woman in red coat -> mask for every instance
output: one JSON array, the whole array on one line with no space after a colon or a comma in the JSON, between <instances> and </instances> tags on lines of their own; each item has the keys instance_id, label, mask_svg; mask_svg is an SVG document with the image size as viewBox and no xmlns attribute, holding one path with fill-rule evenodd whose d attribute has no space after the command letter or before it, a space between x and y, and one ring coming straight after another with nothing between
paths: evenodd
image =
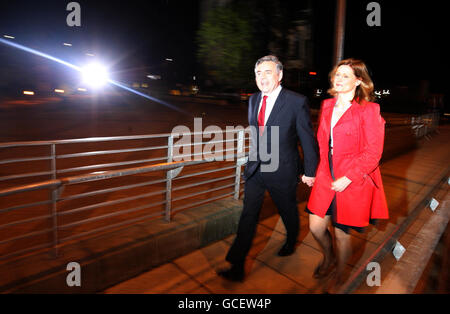
<instances>
[{"instance_id":1,"label":"woman in red coat","mask_svg":"<svg viewBox=\"0 0 450 314\"><path fill-rule=\"evenodd\" d=\"M340 62L330 73L331 88L328 92L335 97L324 101L322 105L317 138L320 150L320 161L316 174L315 180L307 206L311 232L323 251L324 258L314 271L314 278L321 278L326 276L337 266L334 283L342 283L342 274L346 263L351 254L350 229L362 232L372 219L388 219L388 210L379 168L379 162L383 149L385 120L381 117L379 105L373 102L373 84L366 67L362 61L353 59L347 59ZM332 239L327 227L331 221L335 229L337 260L333 251Z\"/></svg>"}]
</instances>

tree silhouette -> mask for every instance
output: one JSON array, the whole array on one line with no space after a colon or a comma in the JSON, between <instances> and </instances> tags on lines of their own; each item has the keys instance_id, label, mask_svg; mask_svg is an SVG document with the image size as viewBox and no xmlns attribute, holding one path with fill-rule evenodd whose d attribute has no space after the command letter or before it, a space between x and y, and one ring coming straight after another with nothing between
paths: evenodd
<instances>
[{"instance_id":1,"label":"tree silhouette","mask_svg":"<svg viewBox=\"0 0 450 314\"><path fill-rule=\"evenodd\" d=\"M204 68L208 77L212 79L214 83L224 90L245 87L252 83L253 85L253 67L255 62L252 44L253 40L251 25L248 19L242 14L228 6L226 7L219 7L210 11L199 29L197 38L199 47L198 56L200 63Z\"/></svg>"}]
</instances>

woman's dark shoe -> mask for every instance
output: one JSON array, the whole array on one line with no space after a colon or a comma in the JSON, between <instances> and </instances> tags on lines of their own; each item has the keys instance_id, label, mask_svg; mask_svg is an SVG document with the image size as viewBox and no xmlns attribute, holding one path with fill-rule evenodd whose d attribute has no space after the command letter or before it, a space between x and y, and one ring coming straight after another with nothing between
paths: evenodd
<instances>
[{"instance_id":1,"label":"woman's dark shoe","mask_svg":"<svg viewBox=\"0 0 450 314\"><path fill-rule=\"evenodd\" d=\"M324 265L324 261L323 261L318 265L314 271L313 276L313 278L318 279L320 279L326 277L333 271L336 266L336 261L333 257L333 259L328 265Z\"/></svg>"},{"instance_id":2,"label":"woman's dark shoe","mask_svg":"<svg viewBox=\"0 0 450 314\"><path fill-rule=\"evenodd\" d=\"M332 274L329 280L324 288L324 292L328 294L339 294L345 282L343 275L338 271L336 270L332 272Z\"/></svg>"}]
</instances>

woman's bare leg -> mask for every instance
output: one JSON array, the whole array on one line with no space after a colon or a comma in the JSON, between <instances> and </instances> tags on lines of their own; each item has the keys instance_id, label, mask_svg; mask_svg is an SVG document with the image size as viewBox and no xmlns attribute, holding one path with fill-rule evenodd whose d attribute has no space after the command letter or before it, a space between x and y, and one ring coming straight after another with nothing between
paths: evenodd
<instances>
[{"instance_id":1,"label":"woman's bare leg","mask_svg":"<svg viewBox=\"0 0 450 314\"><path fill-rule=\"evenodd\" d=\"M324 257L323 260L316 270L314 274L315 278L320 278L320 274L326 272L329 267L333 264L335 259L334 255L333 250L332 238L328 228L331 218L331 216L326 216L323 218L313 214L309 214L309 222L310 230L314 238L319 244L322 251Z\"/></svg>"},{"instance_id":2,"label":"woman's bare leg","mask_svg":"<svg viewBox=\"0 0 450 314\"><path fill-rule=\"evenodd\" d=\"M345 270L345 267L352 253L351 240L350 234L348 234L340 229L339 228L335 228L336 245L337 257L338 258L336 271L329 285L328 292L332 293L336 293L345 281L343 274Z\"/></svg>"}]
</instances>

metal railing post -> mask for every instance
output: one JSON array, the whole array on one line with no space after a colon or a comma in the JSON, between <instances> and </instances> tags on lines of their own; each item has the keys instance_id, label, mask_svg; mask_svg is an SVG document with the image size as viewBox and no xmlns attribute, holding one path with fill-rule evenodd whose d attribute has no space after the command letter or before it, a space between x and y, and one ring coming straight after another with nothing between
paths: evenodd
<instances>
[{"instance_id":1,"label":"metal railing post","mask_svg":"<svg viewBox=\"0 0 450 314\"><path fill-rule=\"evenodd\" d=\"M171 219L171 202L172 198L171 194L172 190L172 174L170 170L166 170L166 188L165 199L166 203L165 204L165 221L170 223ZM173 160L173 135L169 135L168 138L168 148L167 159L167 163L171 163Z\"/></svg>"},{"instance_id":2,"label":"metal railing post","mask_svg":"<svg viewBox=\"0 0 450 314\"><path fill-rule=\"evenodd\" d=\"M52 207L51 211L52 223L52 245L53 249L54 257L58 257L58 251L57 247L58 243L58 233L57 210L57 201L59 196L60 188L61 187L51 190ZM56 179L56 145L51 143L51 173L52 179Z\"/></svg>"},{"instance_id":3,"label":"metal railing post","mask_svg":"<svg viewBox=\"0 0 450 314\"><path fill-rule=\"evenodd\" d=\"M429 130L429 114L425 114L427 115L424 115L424 120L425 132L425 136L428 136Z\"/></svg>"},{"instance_id":4,"label":"metal railing post","mask_svg":"<svg viewBox=\"0 0 450 314\"><path fill-rule=\"evenodd\" d=\"M236 167L235 176L234 195L234 199L239 200L240 188L241 166L242 166L243 162L242 158L246 158L244 156L244 130L240 130L238 133L237 146L237 150Z\"/></svg>"},{"instance_id":5,"label":"metal railing post","mask_svg":"<svg viewBox=\"0 0 450 314\"><path fill-rule=\"evenodd\" d=\"M60 186L54 189L53 189L51 193L52 203L51 218L52 216L52 245L54 256L55 257L59 256L58 255L58 242L59 244L58 232L57 205L58 200L62 191L62 186Z\"/></svg>"},{"instance_id":6,"label":"metal railing post","mask_svg":"<svg viewBox=\"0 0 450 314\"><path fill-rule=\"evenodd\" d=\"M56 146L55 144L51 144L51 165L52 179L56 179Z\"/></svg>"},{"instance_id":7,"label":"metal railing post","mask_svg":"<svg viewBox=\"0 0 450 314\"><path fill-rule=\"evenodd\" d=\"M436 130L439 134L439 128L438 130L440 121L440 116L438 112L435 112L434 115L434 124L435 132Z\"/></svg>"}]
</instances>

